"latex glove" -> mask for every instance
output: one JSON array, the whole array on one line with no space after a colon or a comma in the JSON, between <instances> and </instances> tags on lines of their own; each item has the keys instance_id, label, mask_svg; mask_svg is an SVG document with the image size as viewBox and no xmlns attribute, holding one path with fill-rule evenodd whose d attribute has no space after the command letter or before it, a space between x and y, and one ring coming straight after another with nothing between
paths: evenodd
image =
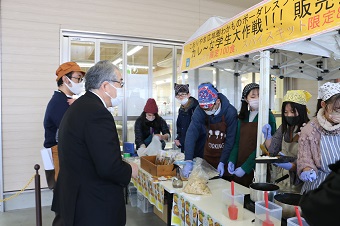
<instances>
[{"instance_id":1,"label":"latex glove","mask_svg":"<svg viewBox=\"0 0 340 226\"><path fill-rule=\"evenodd\" d=\"M219 176L222 177L224 173L224 163L220 162L218 165L217 169L219 173Z\"/></svg>"},{"instance_id":2,"label":"latex glove","mask_svg":"<svg viewBox=\"0 0 340 226\"><path fill-rule=\"evenodd\" d=\"M235 175L238 177L243 177L245 173L245 171L240 167L239 167L235 169L234 174Z\"/></svg>"},{"instance_id":3,"label":"latex glove","mask_svg":"<svg viewBox=\"0 0 340 226\"><path fill-rule=\"evenodd\" d=\"M193 168L193 162L191 161L186 161L185 166L183 168L183 173L184 177L188 178Z\"/></svg>"},{"instance_id":4,"label":"latex glove","mask_svg":"<svg viewBox=\"0 0 340 226\"><path fill-rule=\"evenodd\" d=\"M271 126L269 124L265 124L262 128L262 132L266 140L267 139L271 139L272 135L271 137Z\"/></svg>"},{"instance_id":5,"label":"latex glove","mask_svg":"<svg viewBox=\"0 0 340 226\"><path fill-rule=\"evenodd\" d=\"M280 167L284 169L289 170L293 167L293 164L289 162L287 163L274 163L274 165Z\"/></svg>"},{"instance_id":6,"label":"latex glove","mask_svg":"<svg viewBox=\"0 0 340 226\"><path fill-rule=\"evenodd\" d=\"M228 165L228 171L230 174L234 174L235 170L235 166L233 162L229 162Z\"/></svg>"},{"instance_id":7,"label":"latex glove","mask_svg":"<svg viewBox=\"0 0 340 226\"><path fill-rule=\"evenodd\" d=\"M311 182L315 180L317 178L316 173L313 169L305 171L304 171L299 175L301 176L299 176L301 180L305 182L309 181Z\"/></svg>"}]
</instances>

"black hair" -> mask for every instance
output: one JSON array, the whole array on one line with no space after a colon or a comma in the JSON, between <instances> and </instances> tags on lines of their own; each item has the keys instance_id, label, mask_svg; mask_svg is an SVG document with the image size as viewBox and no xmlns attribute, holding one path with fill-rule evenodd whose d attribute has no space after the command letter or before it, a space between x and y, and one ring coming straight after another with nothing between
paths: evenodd
<instances>
[{"instance_id":1,"label":"black hair","mask_svg":"<svg viewBox=\"0 0 340 226\"><path fill-rule=\"evenodd\" d=\"M239 119L244 120L248 115L249 114L248 109L248 103L244 100L242 100L241 103L241 107L238 117Z\"/></svg>"},{"instance_id":2,"label":"black hair","mask_svg":"<svg viewBox=\"0 0 340 226\"><path fill-rule=\"evenodd\" d=\"M288 129L288 125L289 126L285 118L284 111L285 113L285 107L289 104L294 112L297 111L298 113L299 120L296 131L294 132L300 132L300 128L301 128L303 124L309 122L308 114L307 113L307 109L306 105L299 104L294 102L283 102L282 105L281 113L282 121L282 131L283 135Z\"/></svg>"},{"instance_id":3,"label":"black hair","mask_svg":"<svg viewBox=\"0 0 340 226\"><path fill-rule=\"evenodd\" d=\"M64 76L60 77L58 81L57 82L57 86L59 87L63 84L63 80L62 77ZM71 79L72 75L74 72L72 71L64 75L66 76L70 79Z\"/></svg>"},{"instance_id":4,"label":"black hair","mask_svg":"<svg viewBox=\"0 0 340 226\"><path fill-rule=\"evenodd\" d=\"M317 116L318 111L323 107L321 105L322 99L318 99L317 102L316 111L314 116Z\"/></svg>"}]
</instances>

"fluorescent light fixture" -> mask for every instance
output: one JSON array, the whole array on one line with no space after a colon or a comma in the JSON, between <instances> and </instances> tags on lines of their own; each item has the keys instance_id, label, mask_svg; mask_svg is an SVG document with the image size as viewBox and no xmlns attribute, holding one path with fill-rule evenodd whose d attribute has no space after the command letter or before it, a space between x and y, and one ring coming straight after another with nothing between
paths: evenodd
<instances>
[{"instance_id":1,"label":"fluorescent light fixture","mask_svg":"<svg viewBox=\"0 0 340 226\"><path fill-rule=\"evenodd\" d=\"M81 62L77 62L77 64L81 67L88 68L94 66L94 63Z\"/></svg>"},{"instance_id":2,"label":"fluorescent light fixture","mask_svg":"<svg viewBox=\"0 0 340 226\"><path fill-rule=\"evenodd\" d=\"M135 47L129 51L127 53L128 56L130 56L134 54L143 48L143 46L137 46Z\"/></svg>"},{"instance_id":3,"label":"fluorescent light fixture","mask_svg":"<svg viewBox=\"0 0 340 226\"><path fill-rule=\"evenodd\" d=\"M122 62L122 58L118 58L112 62L115 66L116 65L121 62Z\"/></svg>"},{"instance_id":4,"label":"fluorescent light fixture","mask_svg":"<svg viewBox=\"0 0 340 226\"><path fill-rule=\"evenodd\" d=\"M149 69L149 67L148 66L138 65L127 65L127 66L130 70L130 68L133 69L131 68L145 69ZM152 68L153 69L155 69L154 65Z\"/></svg>"}]
</instances>

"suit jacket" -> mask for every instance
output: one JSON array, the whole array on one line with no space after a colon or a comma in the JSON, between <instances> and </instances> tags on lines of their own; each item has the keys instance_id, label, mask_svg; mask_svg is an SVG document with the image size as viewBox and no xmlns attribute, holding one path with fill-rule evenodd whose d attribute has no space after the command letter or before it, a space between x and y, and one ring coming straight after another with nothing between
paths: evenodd
<instances>
[{"instance_id":1,"label":"suit jacket","mask_svg":"<svg viewBox=\"0 0 340 226\"><path fill-rule=\"evenodd\" d=\"M106 108L98 96L91 92L87 92L70 106L62 119L59 130L59 143L58 143L60 166L60 171L54 194L52 206L52 210L60 214L66 226L71 226L75 225L84 226L100 225L101 226L110 225L120 226L126 224L126 211L125 207L123 187L128 185L130 181L132 170L130 165L122 160L119 141L115 123L112 115Z\"/></svg>"}]
</instances>

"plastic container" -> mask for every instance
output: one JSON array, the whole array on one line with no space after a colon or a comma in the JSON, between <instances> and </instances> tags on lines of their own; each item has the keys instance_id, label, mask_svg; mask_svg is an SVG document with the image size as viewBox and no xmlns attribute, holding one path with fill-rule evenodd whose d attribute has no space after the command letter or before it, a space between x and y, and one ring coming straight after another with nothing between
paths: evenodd
<instances>
[{"instance_id":1,"label":"plastic container","mask_svg":"<svg viewBox=\"0 0 340 226\"><path fill-rule=\"evenodd\" d=\"M128 188L129 200L132 207L136 207L137 205L137 188L132 185L131 184Z\"/></svg>"},{"instance_id":2,"label":"plastic container","mask_svg":"<svg viewBox=\"0 0 340 226\"><path fill-rule=\"evenodd\" d=\"M287 221L287 226L299 226L298 220L297 217L291 217L293 218L288 218ZM309 225L305 220L305 219L301 217L302 222L303 226L309 226Z\"/></svg>"},{"instance_id":3,"label":"plastic container","mask_svg":"<svg viewBox=\"0 0 340 226\"><path fill-rule=\"evenodd\" d=\"M231 191L231 189L224 189L222 191L223 211L222 211L225 216L232 220L241 220L243 219L244 207L243 209L244 201L244 194L242 194L235 192L234 196L232 196Z\"/></svg>"},{"instance_id":4,"label":"plastic container","mask_svg":"<svg viewBox=\"0 0 340 226\"><path fill-rule=\"evenodd\" d=\"M265 201L256 201L255 204L255 225L257 226L261 226L266 225L264 222L269 220L275 226L281 226L282 211L282 207L270 201L268 203L268 210L265 206Z\"/></svg>"},{"instance_id":5,"label":"plastic container","mask_svg":"<svg viewBox=\"0 0 340 226\"><path fill-rule=\"evenodd\" d=\"M146 213L153 212L153 205L149 202L147 198L144 197L142 193L138 192L137 193L137 207L141 210L142 210L143 213Z\"/></svg>"}]
</instances>

